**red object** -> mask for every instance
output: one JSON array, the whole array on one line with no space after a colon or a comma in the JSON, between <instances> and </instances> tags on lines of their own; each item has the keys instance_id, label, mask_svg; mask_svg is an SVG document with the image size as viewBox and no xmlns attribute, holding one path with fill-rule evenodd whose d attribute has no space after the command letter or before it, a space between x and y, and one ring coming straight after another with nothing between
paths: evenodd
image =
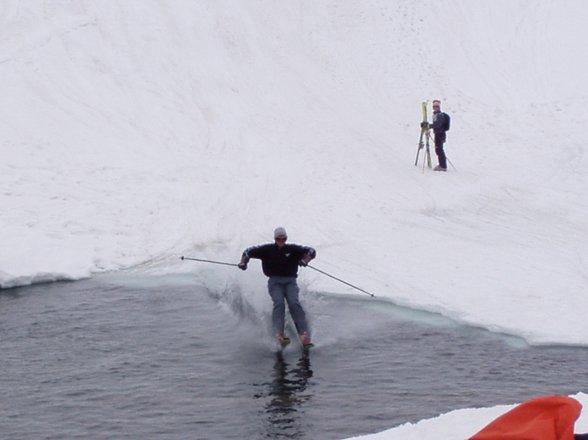
<instances>
[{"instance_id":1,"label":"red object","mask_svg":"<svg viewBox=\"0 0 588 440\"><path fill-rule=\"evenodd\" d=\"M582 406L577 400L563 396L546 396L524 402L496 419L468 440L574 440L574 425L581 412Z\"/></svg>"}]
</instances>

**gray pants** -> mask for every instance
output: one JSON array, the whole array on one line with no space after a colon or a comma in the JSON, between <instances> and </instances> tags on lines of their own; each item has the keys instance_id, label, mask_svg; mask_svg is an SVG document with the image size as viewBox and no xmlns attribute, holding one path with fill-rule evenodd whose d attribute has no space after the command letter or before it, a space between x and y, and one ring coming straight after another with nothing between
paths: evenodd
<instances>
[{"instance_id":1,"label":"gray pants","mask_svg":"<svg viewBox=\"0 0 588 440\"><path fill-rule=\"evenodd\" d=\"M298 332L300 334L308 331L308 327L306 319L305 313L299 301L299 289L297 285L295 277L285 277L275 276L268 279L268 290L273 302L272 321L274 334L283 334L285 323L285 304L287 301L289 310Z\"/></svg>"}]
</instances>

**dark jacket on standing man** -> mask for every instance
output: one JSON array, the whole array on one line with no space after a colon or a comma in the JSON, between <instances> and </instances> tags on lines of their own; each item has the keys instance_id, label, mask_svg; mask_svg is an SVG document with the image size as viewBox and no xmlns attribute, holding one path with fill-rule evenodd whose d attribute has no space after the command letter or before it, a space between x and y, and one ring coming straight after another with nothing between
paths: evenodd
<instances>
[{"instance_id":1,"label":"dark jacket on standing man","mask_svg":"<svg viewBox=\"0 0 588 440\"><path fill-rule=\"evenodd\" d=\"M437 144L437 139L442 143L446 141L446 131L448 131L450 127L450 119L449 115L440 111L433 114L431 128L433 129L435 136L435 144Z\"/></svg>"}]
</instances>

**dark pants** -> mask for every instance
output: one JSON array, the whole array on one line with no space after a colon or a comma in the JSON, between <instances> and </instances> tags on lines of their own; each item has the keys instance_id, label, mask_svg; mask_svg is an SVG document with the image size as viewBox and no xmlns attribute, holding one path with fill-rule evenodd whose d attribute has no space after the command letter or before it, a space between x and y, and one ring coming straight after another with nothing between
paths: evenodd
<instances>
[{"instance_id":1,"label":"dark pants","mask_svg":"<svg viewBox=\"0 0 588 440\"><path fill-rule=\"evenodd\" d=\"M275 276L268 279L268 290L273 302L272 321L274 334L283 334L285 325L285 303L287 302L289 310L298 332L300 334L308 331L308 327L306 319L305 313L299 301L299 289L297 285L295 277L281 277Z\"/></svg>"},{"instance_id":2,"label":"dark pants","mask_svg":"<svg viewBox=\"0 0 588 440\"><path fill-rule=\"evenodd\" d=\"M435 151L438 158L439 166L442 168L446 169L447 167L447 161L443 145L445 141L445 136L439 136L435 135Z\"/></svg>"}]
</instances>

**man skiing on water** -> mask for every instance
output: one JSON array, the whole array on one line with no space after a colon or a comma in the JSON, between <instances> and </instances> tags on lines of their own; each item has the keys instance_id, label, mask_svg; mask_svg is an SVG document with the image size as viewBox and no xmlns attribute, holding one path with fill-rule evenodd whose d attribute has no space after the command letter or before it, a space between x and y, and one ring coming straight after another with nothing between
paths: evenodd
<instances>
[{"instance_id":1,"label":"man skiing on water","mask_svg":"<svg viewBox=\"0 0 588 440\"><path fill-rule=\"evenodd\" d=\"M243 270L247 269L248 261L252 258L261 259L263 272L268 278L268 290L273 302L272 321L274 334L278 343L283 346L287 345L290 341L288 337L284 335L285 321L285 303L288 302L288 307L303 346L308 347L312 345L305 313L299 301L299 290L296 280L299 265L305 266L316 257L316 251L310 247L287 243L287 233L283 227L279 227L274 230L274 243L270 243L247 248L243 253L238 267Z\"/></svg>"}]
</instances>

